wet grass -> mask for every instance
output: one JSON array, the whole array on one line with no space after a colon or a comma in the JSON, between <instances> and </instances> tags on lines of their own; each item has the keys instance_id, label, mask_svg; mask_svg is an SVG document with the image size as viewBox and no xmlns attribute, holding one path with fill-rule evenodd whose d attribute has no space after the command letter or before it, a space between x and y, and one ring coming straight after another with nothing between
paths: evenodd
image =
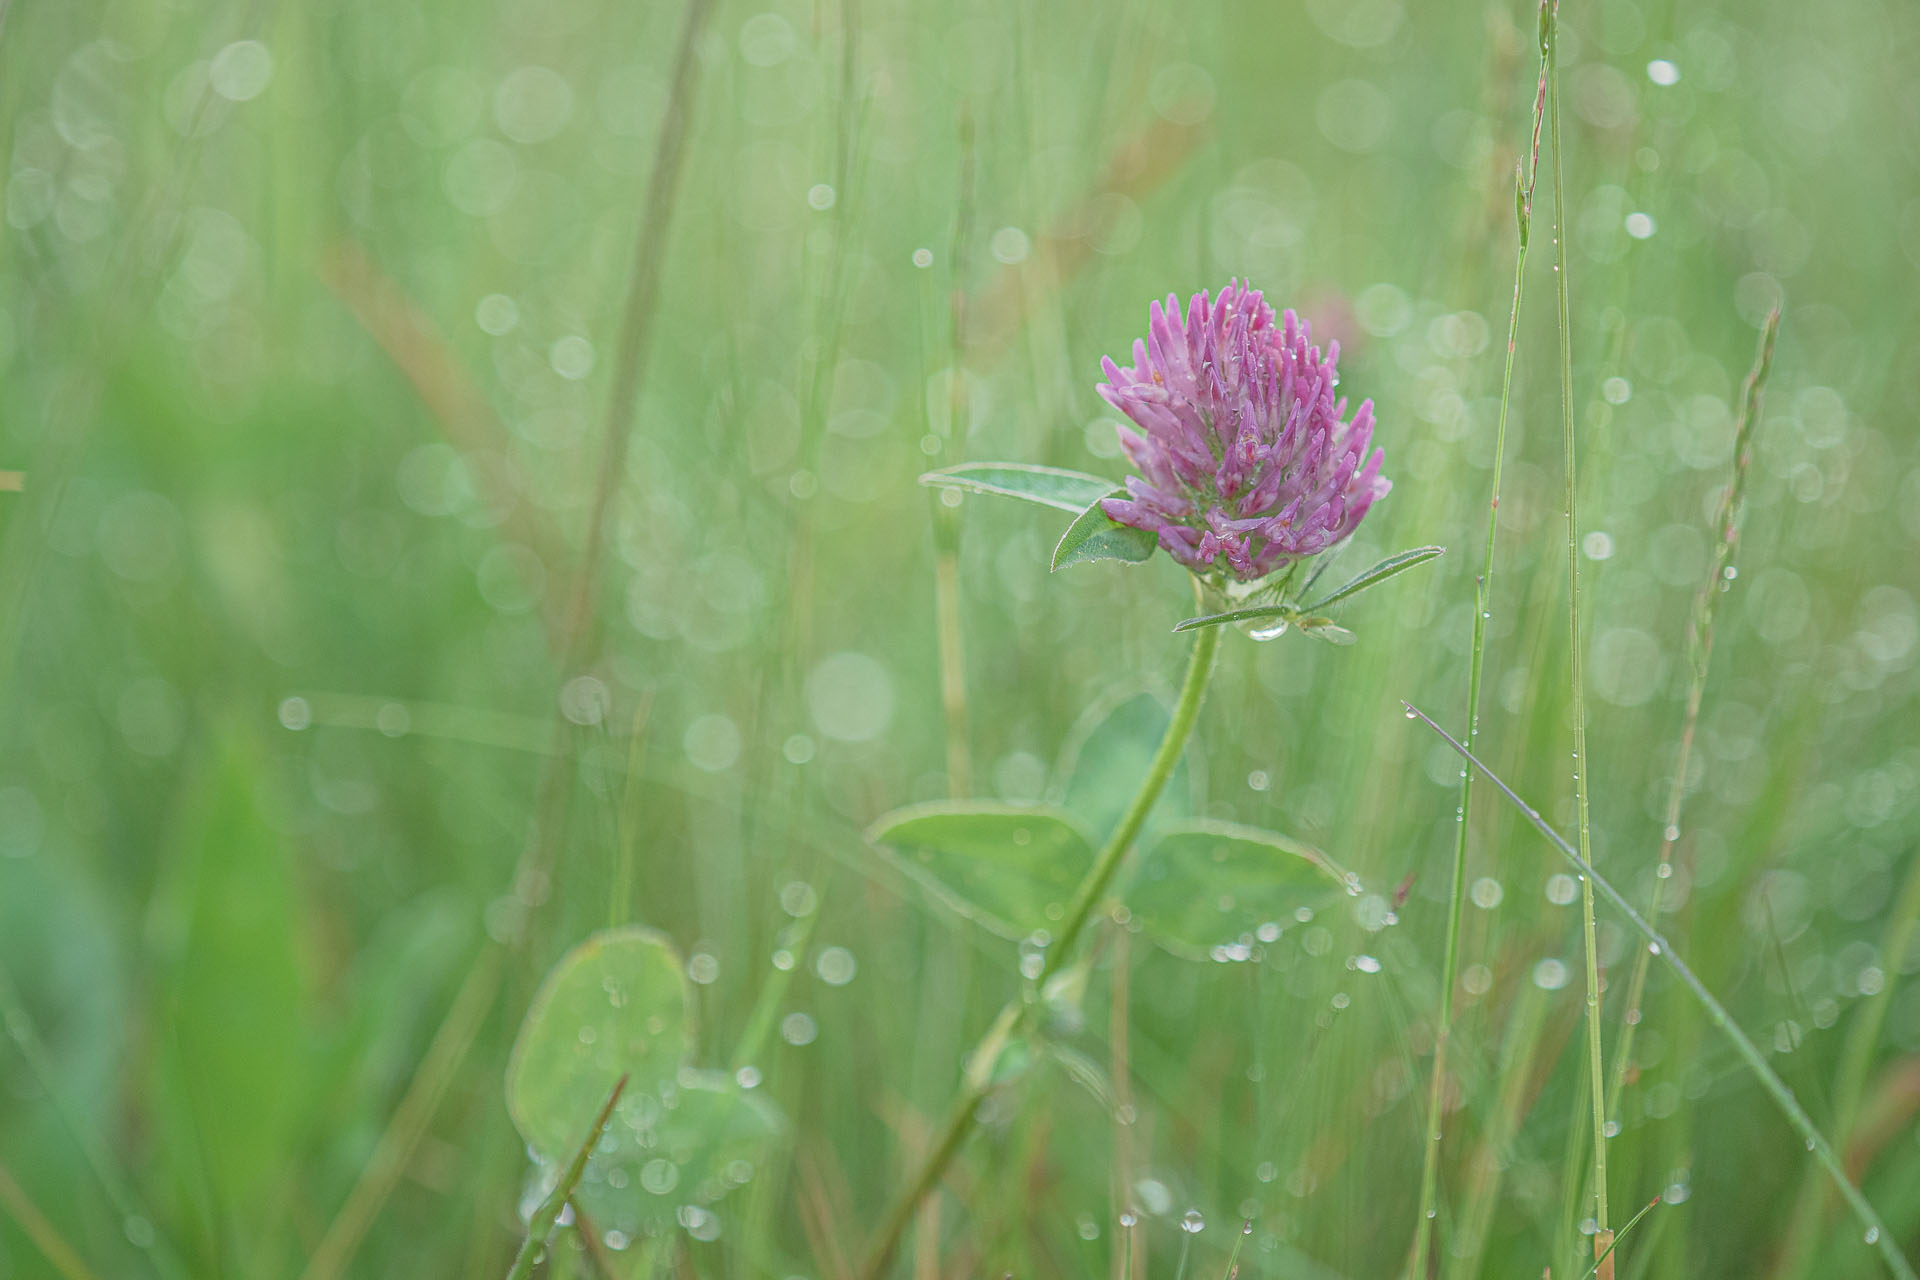
<instances>
[{"instance_id":1,"label":"wet grass","mask_svg":"<svg viewBox=\"0 0 1920 1280\"><path fill-rule=\"evenodd\" d=\"M1536 15L1531 6L944 6L412 5L12 5L0 23L0 114L8 140L0 289L0 1275L506 1274L541 1198L501 1097L519 1016L551 962L597 926L635 920L671 934L695 979L694 1062L750 1078L791 1124L709 1223L616 1247L562 1213L544 1268L557 1275L850 1276L951 1108L967 1053L1021 989L1018 949L959 918L879 859L859 835L884 810L949 795L1058 800L1087 706L1175 692L1192 600L1174 565L1046 567L1058 524L1037 511L918 488L928 468L997 457L1119 476L1097 366L1142 330L1147 299L1245 276L1343 342L1343 392L1375 399L1394 485L1327 581L1424 543L1450 552L1337 609L1353 647L1227 635L1186 758L1161 804L1288 832L1357 873L1365 892L1248 953L1199 965L1089 916L1077 1006L906 1223L889 1275L1400 1275L1432 1210L1421 1267L1455 1277L1587 1268L1596 1135L1617 1220L1661 1197L1604 1262L1623 1276L1874 1275L1920 1243L1915 720L1920 469L1909 391L1916 368L1913 15L1871 7L1569 5L1558 50L1565 308L1518 305L1550 285L1543 252L1516 261L1514 172L1534 173ZM1766 1073L1605 903L1589 918L1561 855L1399 705L1404 697L1456 733L1679 951ZM1871 1245L1830 1178L1854 1177L1885 1229ZM1764 401L1740 380L1778 304ZM1588 978L1600 993L1602 1093L1581 1015ZM1768 1073L1832 1150L1810 1154Z\"/></svg>"}]
</instances>

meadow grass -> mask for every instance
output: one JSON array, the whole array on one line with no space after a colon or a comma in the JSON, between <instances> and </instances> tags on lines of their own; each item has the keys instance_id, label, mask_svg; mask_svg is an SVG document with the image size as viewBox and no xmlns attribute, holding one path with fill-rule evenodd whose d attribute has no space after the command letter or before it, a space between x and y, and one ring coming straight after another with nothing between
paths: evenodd
<instances>
[{"instance_id":1,"label":"meadow grass","mask_svg":"<svg viewBox=\"0 0 1920 1280\"><path fill-rule=\"evenodd\" d=\"M1533 6L826 3L186 6L90 1L0 7L0 115L8 138L0 294L0 1276L507 1274L515 1259L555 1276L892 1276L1217 1276L1897 1274L1920 1244L1918 929L1920 464L1913 415L1920 122L1906 60L1920 17L1874 5L1574 3L1559 10L1548 98ZM1341 393L1375 400L1394 486L1329 570L1337 583L1402 547L1451 552L1329 609L1353 646L1202 630L1219 652L1184 754L1153 764L1191 647L1187 575L1169 563L1048 565L1066 515L916 486L922 471L993 457L1121 477L1098 366L1144 330L1147 300L1241 276L1342 342ZM764 1104L781 1135L727 1149L725 1196L661 1191L667 1222L631 1233L555 1189L613 1079L582 1105L566 1151L536 1166L504 1100L507 1057L544 974L596 928L660 929L686 977L684 1091ZM1106 841L1150 774L1161 784L1072 913L1076 938L1037 950L983 927L863 837L881 813L952 798L1052 809ZM1275 830L1353 873L1361 887L1196 961L1107 902L1179 822ZM1542 120L1555 184L1555 307L1520 308ZM1018 1025L980 1080L968 1056L1010 1008ZM1430 709L1486 774L1401 711Z\"/></svg>"}]
</instances>

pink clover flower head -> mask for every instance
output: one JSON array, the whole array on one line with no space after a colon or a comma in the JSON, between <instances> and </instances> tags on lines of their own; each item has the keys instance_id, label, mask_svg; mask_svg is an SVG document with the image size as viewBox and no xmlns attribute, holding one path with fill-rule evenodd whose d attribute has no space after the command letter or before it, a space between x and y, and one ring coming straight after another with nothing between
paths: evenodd
<instances>
[{"instance_id":1,"label":"pink clover flower head","mask_svg":"<svg viewBox=\"0 0 1920 1280\"><path fill-rule=\"evenodd\" d=\"M1103 358L1100 394L1135 425L1119 427L1120 445L1141 474L1126 479L1128 497L1103 500L1103 511L1118 523L1152 533L1174 559L1199 575L1220 572L1251 582L1327 549L1352 534L1371 506L1392 487L1380 474L1383 450L1369 451L1373 429L1373 402L1364 400L1348 419L1346 399L1336 397L1338 343L1330 343L1325 354L1310 342L1309 326L1289 309L1279 321L1260 293L1233 281L1212 299L1205 290L1191 297L1183 318L1177 296L1151 304L1148 338L1135 342L1131 368Z\"/></svg>"}]
</instances>

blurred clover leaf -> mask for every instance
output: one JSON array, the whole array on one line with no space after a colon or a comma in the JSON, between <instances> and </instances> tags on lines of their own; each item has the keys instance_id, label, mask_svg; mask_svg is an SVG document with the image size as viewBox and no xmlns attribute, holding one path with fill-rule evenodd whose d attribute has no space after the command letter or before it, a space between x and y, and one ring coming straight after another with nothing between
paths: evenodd
<instances>
[{"instance_id":1,"label":"blurred clover leaf","mask_svg":"<svg viewBox=\"0 0 1920 1280\"><path fill-rule=\"evenodd\" d=\"M1148 691L1123 692L1101 698L1084 711L1069 734L1055 771L1056 789L1052 797L1088 831L1111 832L1117 827L1150 766L1172 718L1166 703ZM1203 771L1204 759L1197 753L1182 753L1144 827L1143 841L1151 839L1157 823L1192 818L1196 812L1194 779Z\"/></svg>"},{"instance_id":2,"label":"blurred clover leaf","mask_svg":"<svg viewBox=\"0 0 1920 1280\"><path fill-rule=\"evenodd\" d=\"M1218 948L1273 940L1302 908L1314 913L1358 891L1358 881L1316 848L1276 832L1218 822L1195 822L1168 829L1145 850L1133 880L1123 896L1131 915L1154 941L1173 954L1200 961L1214 957Z\"/></svg>"},{"instance_id":3,"label":"blurred clover leaf","mask_svg":"<svg viewBox=\"0 0 1920 1280\"><path fill-rule=\"evenodd\" d=\"M911 806L885 814L870 827L866 838L886 851L893 862L962 915L1008 939L1023 940L1058 923L1049 910L1061 911L1094 862L1093 845L1068 813L1043 807L1019 807L979 801L950 801Z\"/></svg>"},{"instance_id":4,"label":"blurred clover leaf","mask_svg":"<svg viewBox=\"0 0 1920 1280\"><path fill-rule=\"evenodd\" d=\"M783 1132L785 1119L769 1101L743 1089L726 1073L697 1070L686 1062L692 1045L691 992L680 956L664 936L644 927L628 926L597 932L561 958L542 983L516 1039L507 1071L505 1094L509 1113L539 1167L542 1194L557 1184L586 1124L623 1074L630 1080L572 1198L600 1231L633 1237L679 1224L692 1229L718 1200L751 1177L766 1146Z\"/></svg>"}]
</instances>

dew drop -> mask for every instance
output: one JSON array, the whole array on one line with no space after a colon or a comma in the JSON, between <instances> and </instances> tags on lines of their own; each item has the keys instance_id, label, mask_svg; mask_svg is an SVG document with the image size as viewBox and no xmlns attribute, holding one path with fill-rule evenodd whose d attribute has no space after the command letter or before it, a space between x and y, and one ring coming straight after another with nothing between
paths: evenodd
<instances>
[{"instance_id":1,"label":"dew drop","mask_svg":"<svg viewBox=\"0 0 1920 1280\"><path fill-rule=\"evenodd\" d=\"M1201 1212L1196 1209L1190 1209L1183 1216L1180 1222L1181 1230L1189 1234L1197 1234L1205 1229L1205 1219Z\"/></svg>"},{"instance_id":2,"label":"dew drop","mask_svg":"<svg viewBox=\"0 0 1920 1280\"><path fill-rule=\"evenodd\" d=\"M1864 1233L1864 1242L1870 1245L1878 1243L1880 1236L1880 1231L1878 1227L1871 1227Z\"/></svg>"}]
</instances>

